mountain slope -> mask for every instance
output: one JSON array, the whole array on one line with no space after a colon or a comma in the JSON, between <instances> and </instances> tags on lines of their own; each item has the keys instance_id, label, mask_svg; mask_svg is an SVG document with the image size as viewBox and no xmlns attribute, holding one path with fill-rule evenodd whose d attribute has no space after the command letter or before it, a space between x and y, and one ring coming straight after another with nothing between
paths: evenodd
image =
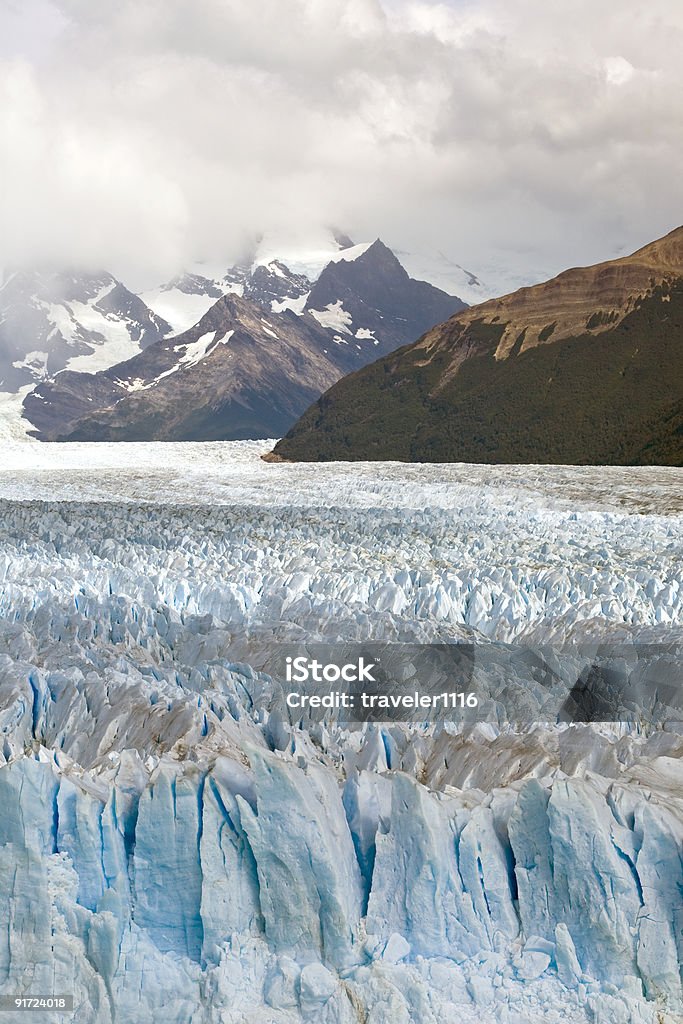
<instances>
[{"instance_id":1,"label":"mountain slope","mask_svg":"<svg viewBox=\"0 0 683 1024\"><path fill-rule=\"evenodd\" d=\"M24 413L42 440L206 440L274 437L284 434L312 401L341 377L417 336L449 312L463 307L461 301L421 282L412 281L389 250L379 241L368 247L356 247L345 257L331 263L315 285L276 260L246 272L240 284L235 275L214 281L188 274L174 283L170 300L179 312L178 294L203 302L210 293L213 304L194 327L171 339L163 339L140 354L97 375L62 372L52 381L44 381L24 401ZM231 290L216 301L214 297L227 287Z\"/></svg>"},{"instance_id":2,"label":"mountain slope","mask_svg":"<svg viewBox=\"0 0 683 1024\"><path fill-rule=\"evenodd\" d=\"M339 382L305 414L274 452L288 459L395 459L413 461L644 464L683 464L683 227L628 257L596 266L571 270L548 282L471 308L424 335L419 341Z\"/></svg>"},{"instance_id":3,"label":"mountain slope","mask_svg":"<svg viewBox=\"0 0 683 1024\"><path fill-rule=\"evenodd\" d=\"M340 376L339 368L324 351L322 340L308 324L291 314L265 316L253 303L232 294L221 298L195 327L179 336L159 342L132 359L97 375L60 374L54 382L44 384L25 399L25 411L43 439L96 440L189 440L275 436L295 419L299 411Z\"/></svg>"},{"instance_id":4,"label":"mountain slope","mask_svg":"<svg viewBox=\"0 0 683 1024\"><path fill-rule=\"evenodd\" d=\"M132 356L170 332L171 326L109 273L86 274L23 271L8 274L0 287L0 392L11 392L57 373L66 368L96 372Z\"/></svg>"}]
</instances>

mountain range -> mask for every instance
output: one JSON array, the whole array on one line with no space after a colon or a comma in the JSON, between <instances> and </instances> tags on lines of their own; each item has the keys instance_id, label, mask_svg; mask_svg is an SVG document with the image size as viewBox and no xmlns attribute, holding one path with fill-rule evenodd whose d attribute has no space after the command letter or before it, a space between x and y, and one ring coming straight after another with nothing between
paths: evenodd
<instances>
[{"instance_id":1,"label":"mountain range","mask_svg":"<svg viewBox=\"0 0 683 1024\"><path fill-rule=\"evenodd\" d=\"M338 379L413 339L466 304L428 283L411 279L390 249L378 239L373 243L353 246L348 239L333 253L315 281L277 259L234 267L218 273L196 267L161 288L136 296L109 275L99 277L10 275L0 294L10 314L5 316L0 372L7 391L39 381L23 398L23 415L41 440L206 440L274 437L284 434L313 400Z\"/></svg>"},{"instance_id":2,"label":"mountain range","mask_svg":"<svg viewBox=\"0 0 683 1024\"><path fill-rule=\"evenodd\" d=\"M275 449L275 457L296 460L398 460L422 462L628 464L683 464L683 227L626 257L592 266L568 270L551 280L459 312L412 343L343 379L317 400Z\"/></svg>"}]
</instances>

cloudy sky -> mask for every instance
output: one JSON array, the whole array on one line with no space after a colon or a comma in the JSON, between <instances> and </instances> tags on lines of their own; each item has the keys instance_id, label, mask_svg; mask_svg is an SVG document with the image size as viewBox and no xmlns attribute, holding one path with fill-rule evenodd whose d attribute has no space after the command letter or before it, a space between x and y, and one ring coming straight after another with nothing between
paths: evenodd
<instances>
[{"instance_id":1,"label":"cloudy sky","mask_svg":"<svg viewBox=\"0 0 683 1024\"><path fill-rule=\"evenodd\" d=\"M683 90L683 4L677 0L365 0L36 0L0 0L0 265L34 261L108 266L129 279L161 279L195 258L232 259L258 230L305 241L323 225L336 224L361 241L380 235L394 247L442 253L475 271L506 263L530 277L626 252L683 222L682 130Z\"/></svg>"}]
</instances>

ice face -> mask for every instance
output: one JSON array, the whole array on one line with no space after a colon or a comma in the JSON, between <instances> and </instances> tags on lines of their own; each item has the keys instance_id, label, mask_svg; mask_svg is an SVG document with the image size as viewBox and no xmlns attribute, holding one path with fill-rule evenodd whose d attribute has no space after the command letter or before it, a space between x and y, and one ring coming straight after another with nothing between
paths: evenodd
<instances>
[{"instance_id":1,"label":"ice face","mask_svg":"<svg viewBox=\"0 0 683 1024\"><path fill-rule=\"evenodd\" d=\"M426 986L424 1020L437 1019L449 991L463 986L463 1010L482 1003L495 1012L533 998L549 1011L558 1002L572 1006L581 1020L580 984L595 1002L617 1000L624 1020L645 1012L644 995L680 1007L679 942L681 914L681 819L656 802L653 808L633 787L629 795L638 810L631 827L620 824L612 806L617 783L604 792L585 779L528 782L509 793L508 816L480 792L437 795L403 772L384 777L391 794L390 816L379 825L367 916L361 918L361 893L350 822L343 812L333 770L263 751L252 758L256 779L256 808L218 782L215 774L184 765L174 778L164 762L152 772L139 798L130 841L116 811L120 782L116 773L109 782L107 800L73 764L25 756L0 770L2 807L11 811L3 825L0 883L11 924L0 947L4 991L22 988L30 964L33 978L77 995L82 1020L111 1020L127 1006L137 1019L154 1020L173 995L175 1020L225 1020L206 1000L207 987L235 984L235 957L242 973L236 1007L263 1000L288 1012L290 1020L307 1019L313 996L300 981L302 967L318 964L332 989L320 995L320 1010L337 992L348 1016L355 1004L371 1011L380 983L398 1000L405 987L413 989L420 974L439 965L441 984ZM290 988L284 963L297 974Z\"/></svg>"},{"instance_id":2,"label":"ice face","mask_svg":"<svg viewBox=\"0 0 683 1024\"><path fill-rule=\"evenodd\" d=\"M0 936L0 993L73 993L75 1022L141 1021L372 1024L546 1020L647 1022L683 1011L680 970L683 920L682 737L679 730L580 725L341 725L332 717L309 729L286 718L272 704L273 682L250 657L274 637L455 639L590 636L671 637L681 624L680 517L672 513L673 476L633 478L624 470L605 488L585 471L492 473L466 468L379 467L374 477L353 467L268 467L258 461L258 446L190 446L186 468L171 445L166 474L151 475L149 449L131 446L124 457L136 464L123 471L119 450L82 450L79 459L101 461L85 478L67 466L75 451L56 449L65 469L6 470L0 537L0 905L9 909ZM27 502L48 485L66 503Z\"/></svg>"}]
</instances>

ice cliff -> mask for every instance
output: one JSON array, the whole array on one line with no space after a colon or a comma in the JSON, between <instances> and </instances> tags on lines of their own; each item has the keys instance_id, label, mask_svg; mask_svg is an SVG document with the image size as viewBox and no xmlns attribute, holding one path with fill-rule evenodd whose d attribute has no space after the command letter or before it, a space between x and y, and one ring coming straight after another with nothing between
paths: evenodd
<instances>
[{"instance_id":1,"label":"ice cliff","mask_svg":"<svg viewBox=\"0 0 683 1024\"><path fill-rule=\"evenodd\" d=\"M613 779L584 770L571 777L560 765L545 765L542 776L483 789L430 788L405 771L387 772L370 731L356 737L356 761L370 764L341 771L334 755L293 734L285 751L271 750L252 721L246 759L223 738L224 755L195 747L196 760L180 759L180 743L145 760L129 747L106 768L84 770L64 751L51 752L24 733L24 752L0 769L0 893L9 926L0 933L1 991L73 992L79 1021L366 1021L529 1020L542 1010L548 1020L560 1005L570 1020L654 1020L652 1005L681 1011L682 813L680 794L680 736L668 736L668 755L648 758L647 742L615 734L604 739L628 755ZM652 764L669 787L668 798L652 789ZM479 738L479 756L484 759L499 737Z\"/></svg>"}]
</instances>

